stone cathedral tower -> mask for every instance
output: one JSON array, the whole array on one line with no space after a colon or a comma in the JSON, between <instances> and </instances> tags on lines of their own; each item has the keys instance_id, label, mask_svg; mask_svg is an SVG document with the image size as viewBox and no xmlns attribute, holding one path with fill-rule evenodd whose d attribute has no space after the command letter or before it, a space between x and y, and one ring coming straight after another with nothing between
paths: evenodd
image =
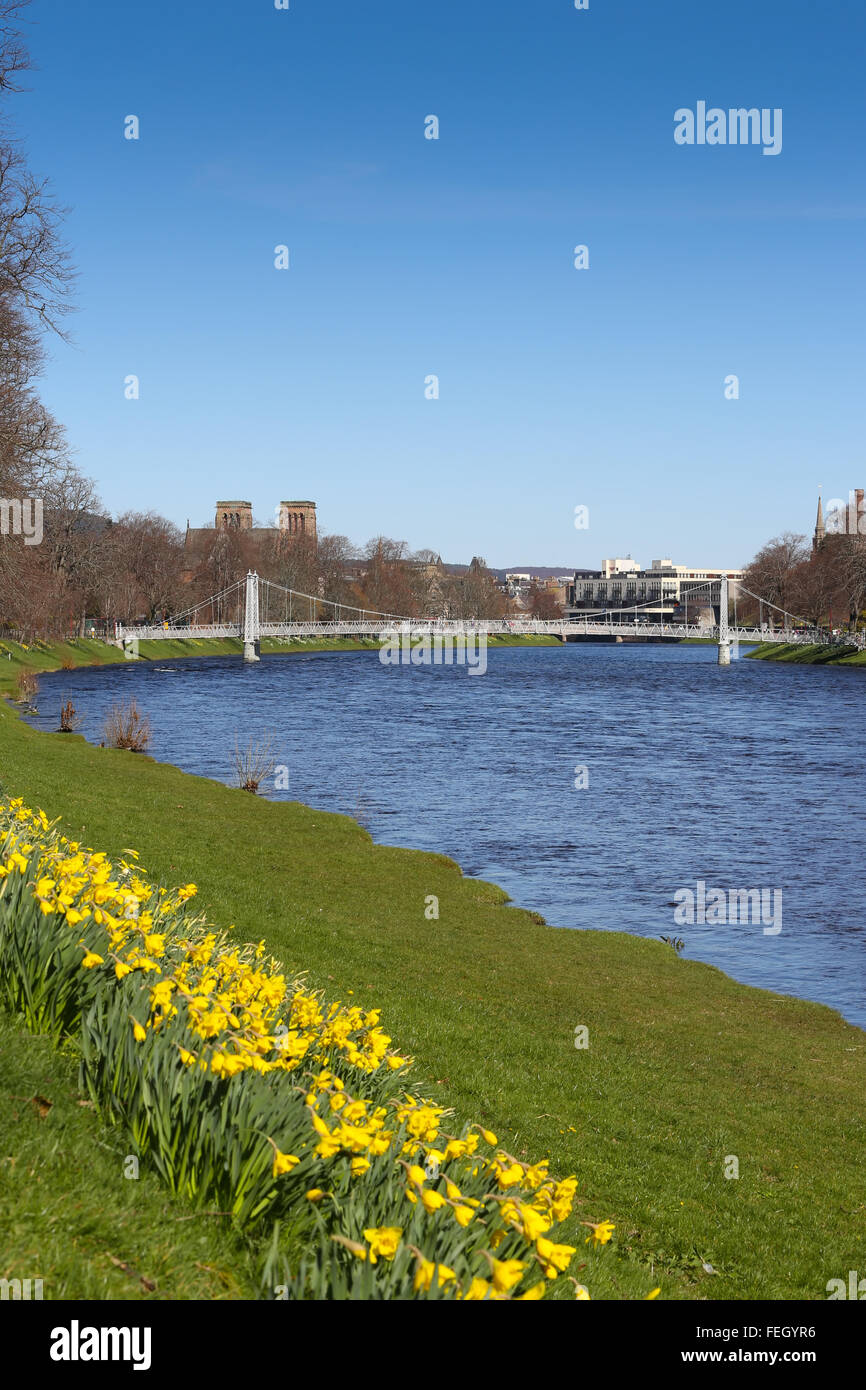
<instances>
[{"instance_id":1,"label":"stone cathedral tower","mask_svg":"<svg viewBox=\"0 0 866 1390\"><path fill-rule=\"evenodd\" d=\"M317 534L316 511L316 504L311 501L281 501L279 509L279 529L281 533L294 536L316 539Z\"/></svg>"}]
</instances>

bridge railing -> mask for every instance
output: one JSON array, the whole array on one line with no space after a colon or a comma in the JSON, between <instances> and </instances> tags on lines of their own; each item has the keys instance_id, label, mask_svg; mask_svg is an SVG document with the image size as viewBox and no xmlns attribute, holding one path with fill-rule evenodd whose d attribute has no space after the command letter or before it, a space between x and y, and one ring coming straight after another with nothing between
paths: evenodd
<instances>
[{"instance_id":1,"label":"bridge railing","mask_svg":"<svg viewBox=\"0 0 866 1390\"><path fill-rule=\"evenodd\" d=\"M388 626L382 622L356 619L259 624L260 636L287 640L303 637L363 636L380 638L384 634L441 637L516 636L549 635L564 638L574 636L621 636L625 638L666 638L676 640L688 638L718 641L718 627L679 623L619 622L573 618L548 621L531 619L471 620L413 620ZM156 640L243 637L241 624L175 625L158 624L117 629L119 639ZM729 628L730 640L745 643L774 642L796 644L826 643L832 639L814 629L802 631L753 627ZM866 634L840 635L831 640L839 644L866 648Z\"/></svg>"}]
</instances>

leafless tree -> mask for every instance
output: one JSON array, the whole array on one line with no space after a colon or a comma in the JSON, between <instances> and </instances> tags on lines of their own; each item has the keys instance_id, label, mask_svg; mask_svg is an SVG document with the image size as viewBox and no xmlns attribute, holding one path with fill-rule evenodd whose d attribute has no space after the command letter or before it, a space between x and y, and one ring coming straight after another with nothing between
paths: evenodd
<instances>
[{"instance_id":1,"label":"leafless tree","mask_svg":"<svg viewBox=\"0 0 866 1390\"><path fill-rule=\"evenodd\" d=\"M533 580L530 585L529 596L529 611L531 616L542 621L554 621L563 618L563 607L551 590L538 585L537 581Z\"/></svg>"},{"instance_id":2,"label":"leafless tree","mask_svg":"<svg viewBox=\"0 0 866 1390\"><path fill-rule=\"evenodd\" d=\"M830 542L830 550L835 550L838 562L839 580L847 602L849 624L855 626L866 603L866 536L855 533L842 535Z\"/></svg>"},{"instance_id":3,"label":"leafless tree","mask_svg":"<svg viewBox=\"0 0 866 1390\"><path fill-rule=\"evenodd\" d=\"M451 578L448 586L449 598L449 615L458 618L499 618L506 612L507 604L504 595L499 591L494 577L482 557L474 557L465 573Z\"/></svg>"},{"instance_id":4,"label":"leafless tree","mask_svg":"<svg viewBox=\"0 0 866 1390\"><path fill-rule=\"evenodd\" d=\"M847 602L841 585L835 548L822 548L799 566L790 576L787 588L788 599L793 611L819 626L830 618L835 610L836 614L843 612L847 615Z\"/></svg>"},{"instance_id":5,"label":"leafless tree","mask_svg":"<svg viewBox=\"0 0 866 1390\"><path fill-rule=\"evenodd\" d=\"M744 576L744 585L769 603L774 603L785 609L790 609L790 588L793 575L804 562L807 554L804 537L790 533L784 533L762 547L746 570Z\"/></svg>"},{"instance_id":6,"label":"leafless tree","mask_svg":"<svg viewBox=\"0 0 866 1390\"><path fill-rule=\"evenodd\" d=\"M417 606L410 582L406 563L407 547L405 541L398 541L379 535L368 542L364 551L364 573L360 586L364 607L380 613L404 617L417 616Z\"/></svg>"},{"instance_id":7,"label":"leafless tree","mask_svg":"<svg viewBox=\"0 0 866 1390\"><path fill-rule=\"evenodd\" d=\"M70 492L89 487L71 465L63 430L43 406L35 386L45 358L40 336L47 328L65 336L63 322L71 307L72 274L68 253L61 237L62 212L46 184L30 171L22 149L11 132L4 100L20 89L19 80L31 63L19 27L28 0L0 0L0 495L14 498L39 497L44 506L47 543L27 547L21 537L4 537L0 552L0 618L27 631L64 628L70 604L79 604L78 579L70 562L71 530L63 514Z\"/></svg>"},{"instance_id":8,"label":"leafless tree","mask_svg":"<svg viewBox=\"0 0 866 1390\"><path fill-rule=\"evenodd\" d=\"M31 65L30 56L16 25L21 20L21 11L27 8L30 0L0 0L0 96L23 89L18 85L18 76L29 69Z\"/></svg>"}]
</instances>

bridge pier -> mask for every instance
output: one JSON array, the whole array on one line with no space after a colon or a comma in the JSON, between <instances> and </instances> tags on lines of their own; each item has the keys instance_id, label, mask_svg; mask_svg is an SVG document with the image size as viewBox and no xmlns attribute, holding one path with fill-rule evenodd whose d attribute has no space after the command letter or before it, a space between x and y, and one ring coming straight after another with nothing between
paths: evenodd
<instances>
[{"instance_id":1,"label":"bridge pier","mask_svg":"<svg viewBox=\"0 0 866 1390\"><path fill-rule=\"evenodd\" d=\"M260 632L258 575L249 571L246 577L245 610L243 639L244 643L243 658L245 662L258 662L260 658L259 644Z\"/></svg>"},{"instance_id":2,"label":"bridge pier","mask_svg":"<svg viewBox=\"0 0 866 1390\"><path fill-rule=\"evenodd\" d=\"M720 582L719 634L718 651L718 666L729 666L731 662L731 656L728 619L728 584L727 575L722 575Z\"/></svg>"}]
</instances>

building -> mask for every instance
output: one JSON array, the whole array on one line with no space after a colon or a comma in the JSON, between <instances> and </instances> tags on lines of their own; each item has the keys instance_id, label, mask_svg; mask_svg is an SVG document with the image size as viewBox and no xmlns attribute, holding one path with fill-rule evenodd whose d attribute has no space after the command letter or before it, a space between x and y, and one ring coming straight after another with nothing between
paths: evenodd
<instances>
[{"instance_id":1,"label":"building","mask_svg":"<svg viewBox=\"0 0 866 1390\"><path fill-rule=\"evenodd\" d=\"M674 565L669 558L653 560L650 569L643 569L630 557L603 560L600 571L577 571L568 586L566 600L569 617L578 617L587 613L635 609L635 617L652 622L695 619L704 611L718 616L722 575L726 575L730 583L730 596L735 599L738 583L743 577L743 570L694 566Z\"/></svg>"},{"instance_id":2,"label":"building","mask_svg":"<svg viewBox=\"0 0 866 1390\"><path fill-rule=\"evenodd\" d=\"M214 526L193 528L186 524L184 578L188 583L194 579L205 557L211 553L220 533L230 533L243 543L242 549L247 563L255 567L259 560L272 553L276 544L307 540L315 543L317 536L316 503L310 500L282 501L275 510L278 526L264 527L254 525L252 503L247 500L224 500L216 502Z\"/></svg>"},{"instance_id":3,"label":"building","mask_svg":"<svg viewBox=\"0 0 866 1390\"><path fill-rule=\"evenodd\" d=\"M317 533L316 520L316 503L307 500L303 501L283 501L278 504L278 526L274 528L255 528L271 534L304 535L315 538ZM218 530L238 529L244 531L253 530L252 504L248 501L217 501L214 526Z\"/></svg>"}]
</instances>

